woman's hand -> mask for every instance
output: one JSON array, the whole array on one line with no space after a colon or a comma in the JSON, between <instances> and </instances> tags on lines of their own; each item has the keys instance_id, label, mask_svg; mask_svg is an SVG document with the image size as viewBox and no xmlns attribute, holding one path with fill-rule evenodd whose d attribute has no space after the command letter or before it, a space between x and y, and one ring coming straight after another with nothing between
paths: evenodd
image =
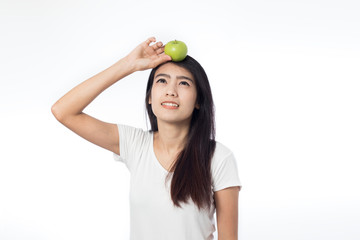
<instances>
[{"instance_id":1,"label":"woman's hand","mask_svg":"<svg viewBox=\"0 0 360 240\"><path fill-rule=\"evenodd\" d=\"M134 71L139 71L154 68L160 64L171 60L171 57L164 53L164 46L162 42L156 42L155 37L150 37L144 42L139 45L131 52L125 57L126 61L134 67ZM155 43L150 46L153 41Z\"/></svg>"}]
</instances>

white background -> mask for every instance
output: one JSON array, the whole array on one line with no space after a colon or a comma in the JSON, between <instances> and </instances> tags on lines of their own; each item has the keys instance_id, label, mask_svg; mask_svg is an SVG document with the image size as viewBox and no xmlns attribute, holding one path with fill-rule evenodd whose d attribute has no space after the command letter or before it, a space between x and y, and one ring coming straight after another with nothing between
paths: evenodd
<instances>
[{"instance_id":1,"label":"white background","mask_svg":"<svg viewBox=\"0 0 360 240\"><path fill-rule=\"evenodd\" d=\"M19 1L1 0L0 7L0 149L0 240L24 239L28 240L129 239L129 208L128 204L129 174L123 163L114 161L111 153L85 141L58 123L51 114L51 105L74 86L110 66L147 38L153 36L165 43L176 38L188 44L189 53L203 65L209 77L216 105L217 139L235 152L243 188L240 193L239 226L239 240L360 239L359 175L360 145L360 57L360 4L355 0L311 0L279 1L263 0L241 1L125 1L105 0ZM128 124L146 129L144 108L145 86L149 71L132 74L103 93L85 111L105 121Z\"/></svg>"}]
</instances>

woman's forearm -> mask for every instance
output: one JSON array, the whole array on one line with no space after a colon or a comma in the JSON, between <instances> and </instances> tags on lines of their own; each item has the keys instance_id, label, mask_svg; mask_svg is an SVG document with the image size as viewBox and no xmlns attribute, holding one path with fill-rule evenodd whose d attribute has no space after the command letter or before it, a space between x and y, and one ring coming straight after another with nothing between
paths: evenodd
<instances>
[{"instance_id":1,"label":"woman's forearm","mask_svg":"<svg viewBox=\"0 0 360 240\"><path fill-rule=\"evenodd\" d=\"M97 96L109 87L118 81L130 74L134 72L134 68L130 62L129 63L125 57L111 66L90 78L81 83L72 89L57 101L52 107L52 112L56 118L60 121L62 121L68 117L80 114Z\"/></svg>"}]
</instances>

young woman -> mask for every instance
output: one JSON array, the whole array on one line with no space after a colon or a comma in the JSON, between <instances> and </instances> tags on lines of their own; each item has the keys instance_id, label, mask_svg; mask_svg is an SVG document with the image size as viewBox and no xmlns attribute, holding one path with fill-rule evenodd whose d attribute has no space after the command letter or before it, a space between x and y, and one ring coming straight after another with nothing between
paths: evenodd
<instances>
[{"instance_id":1,"label":"young woman","mask_svg":"<svg viewBox=\"0 0 360 240\"><path fill-rule=\"evenodd\" d=\"M108 68L78 85L57 101L52 108L53 115L64 125L87 140L114 153L115 159L125 163L131 174L130 189L130 238L136 240L205 240L214 239L215 226L214 215L216 210L218 236L218 240L236 240L238 235L238 196L241 186L238 175L236 161L231 151L220 143L215 141L214 110L210 86L205 72L198 62L188 55L182 62L172 62L170 57L164 54L164 46L152 37L142 43L126 56ZM151 126L150 131L119 124L105 123L82 112L101 92L133 72L152 68L147 86L145 103Z\"/></svg>"}]
</instances>

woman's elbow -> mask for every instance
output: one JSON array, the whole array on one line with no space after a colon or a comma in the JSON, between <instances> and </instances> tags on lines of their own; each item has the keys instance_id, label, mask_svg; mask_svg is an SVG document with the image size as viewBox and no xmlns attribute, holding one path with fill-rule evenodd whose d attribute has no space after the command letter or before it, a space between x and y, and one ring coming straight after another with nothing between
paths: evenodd
<instances>
[{"instance_id":1,"label":"woman's elbow","mask_svg":"<svg viewBox=\"0 0 360 240\"><path fill-rule=\"evenodd\" d=\"M62 112L57 103L56 103L52 105L51 110L52 113L56 119L60 122L62 122L64 117L63 116Z\"/></svg>"}]
</instances>

